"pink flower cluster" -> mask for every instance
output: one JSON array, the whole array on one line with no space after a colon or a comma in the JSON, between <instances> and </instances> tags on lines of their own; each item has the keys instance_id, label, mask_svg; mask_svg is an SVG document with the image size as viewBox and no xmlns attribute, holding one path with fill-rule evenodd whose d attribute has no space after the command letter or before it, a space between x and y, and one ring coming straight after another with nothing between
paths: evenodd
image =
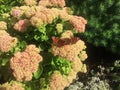
<instances>
[{"instance_id":1,"label":"pink flower cluster","mask_svg":"<svg viewBox=\"0 0 120 90\"><path fill-rule=\"evenodd\" d=\"M10 61L10 68L12 69L14 77L19 81L21 82L25 80L26 81L30 81L32 78L32 74L38 70L39 66L39 64L42 60L42 56L40 55L39 54L40 50L38 48L37 49L35 45L28 45L25 50L24 52L18 52L14 55L15 56L11 58Z\"/></svg>"},{"instance_id":2,"label":"pink flower cluster","mask_svg":"<svg viewBox=\"0 0 120 90\"><path fill-rule=\"evenodd\" d=\"M24 20L20 20L14 25L14 29L18 31L22 32L26 31L28 26L29 26L30 23L29 20L25 19Z\"/></svg>"},{"instance_id":3,"label":"pink flower cluster","mask_svg":"<svg viewBox=\"0 0 120 90\"><path fill-rule=\"evenodd\" d=\"M19 18L23 15L23 11L18 7L13 7L11 10L11 15L15 17L15 18Z\"/></svg>"},{"instance_id":4,"label":"pink flower cluster","mask_svg":"<svg viewBox=\"0 0 120 90\"><path fill-rule=\"evenodd\" d=\"M15 46L17 42L17 38L11 36L5 31L0 31L0 51L3 52L7 52L11 50L11 48Z\"/></svg>"},{"instance_id":5,"label":"pink flower cluster","mask_svg":"<svg viewBox=\"0 0 120 90\"><path fill-rule=\"evenodd\" d=\"M85 30L85 26L87 23L87 22L83 17L79 16L71 16L70 20L69 20L72 25L73 25L77 32L84 32Z\"/></svg>"},{"instance_id":6,"label":"pink flower cluster","mask_svg":"<svg viewBox=\"0 0 120 90\"><path fill-rule=\"evenodd\" d=\"M20 6L22 7L18 7L12 8L11 13L13 16L13 17L18 19L19 21L14 24L14 29L19 31L22 32L26 31L27 28L30 24L36 27L38 27L42 25L43 24L45 24L52 23L55 18L59 16L62 16L64 17L64 15L60 14L62 15L59 14L62 13L63 10L60 10L56 8L51 8L51 9L41 6L31 6L33 7L25 6ZM27 19L22 19L22 15L23 16L27 18L29 18L29 20ZM63 14L66 12L64 10L64 13Z\"/></svg>"},{"instance_id":7,"label":"pink flower cluster","mask_svg":"<svg viewBox=\"0 0 120 90\"><path fill-rule=\"evenodd\" d=\"M15 18L20 19L24 17L30 18L37 12L39 12L45 8L46 7L40 6L35 6L37 5L33 6L27 6L13 7L11 10L11 15Z\"/></svg>"},{"instance_id":8,"label":"pink flower cluster","mask_svg":"<svg viewBox=\"0 0 120 90\"><path fill-rule=\"evenodd\" d=\"M37 12L31 17L30 21L33 26L37 27L42 25L43 24L48 24L52 23L55 18L60 17L58 18L62 19L66 21L70 19L71 15L69 15L68 11L64 10L66 9L60 9L62 10L55 8L50 8L52 9L47 8L43 8L42 10Z\"/></svg>"},{"instance_id":9,"label":"pink flower cluster","mask_svg":"<svg viewBox=\"0 0 120 90\"><path fill-rule=\"evenodd\" d=\"M63 7L65 6L65 0L40 0L39 3L39 5L31 6L24 6L16 7L12 8L11 13L11 14L13 17L18 19L19 20L15 23L14 28L14 29L19 31L22 32L26 31L27 27L30 25L37 27L37 28L44 24L51 24L55 18L59 18L65 21L69 21L73 26L77 32L84 32L85 30L85 26L87 23L87 22L83 17L79 16L77 16L71 15L71 9L67 7ZM48 8L47 6L54 6L61 7L61 9L57 8L53 8L53 7ZM29 3L30 3L34 1L35 0L30 0L31 1L27 0L23 0L26 2L26 5L28 1Z\"/></svg>"},{"instance_id":10,"label":"pink flower cluster","mask_svg":"<svg viewBox=\"0 0 120 90\"><path fill-rule=\"evenodd\" d=\"M40 0L39 3L39 5L48 6L53 6L62 7L62 9L65 5L65 0Z\"/></svg>"},{"instance_id":11,"label":"pink flower cluster","mask_svg":"<svg viewBox=\"0 0 120 90\"><path fill-rule=\"evenodd\" d=\"M30 19L32 25L36 27L38 27L42 25L43 24L52 23L54 19L58 16L59 13L58 10L53 8L54 9L48 9L46 8L40 11L41 12L36 12L34 16Z\"/></svg>"},{"instance_id":12,"label":"pink flower cluster","mask_svg":"<svg viewBox=\"0 0 120 90\"><path fill-rule=\"evenodd\" d=\"M25 90L22 84L14 81L13 83L13 81L9 83L8 82L1 85L0 86L0 90Z\"/></svg>"}]
</instances>

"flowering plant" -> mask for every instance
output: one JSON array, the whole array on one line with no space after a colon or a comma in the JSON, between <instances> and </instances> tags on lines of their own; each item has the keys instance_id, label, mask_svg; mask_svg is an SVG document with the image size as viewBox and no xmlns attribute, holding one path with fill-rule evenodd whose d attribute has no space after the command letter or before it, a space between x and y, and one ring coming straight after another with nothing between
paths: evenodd
<instances>
[{"instance_id":1,"label":"flowering plant","mask_svg":"<svg viewBox=\"0 0 120 90\"><path fill-rule=\"evenodd\" d=\"M77 32L78 33L83 33L85 30L85 26L87 22L84 18L80 16L72 15L70 8L64 6L66 4L64 0L42 0L38 1L32 0L24 0L19 2L22 2L17 6L13 5L10 9L1 14L0 21L0 73L0 82L1 80L0 90L55 90L62 90L71 83L75 79L78 72L86 72L86 65L82 63L87 57L85 50L86 47L84 42L78 37L76 37Z\"/></svg>"}]
</instances>

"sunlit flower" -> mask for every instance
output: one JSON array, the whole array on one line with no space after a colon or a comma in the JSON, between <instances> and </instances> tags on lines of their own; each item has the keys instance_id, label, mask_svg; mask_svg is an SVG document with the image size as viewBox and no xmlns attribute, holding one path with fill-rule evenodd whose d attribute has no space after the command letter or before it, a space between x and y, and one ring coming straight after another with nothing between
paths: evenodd
<instances>
[{"instance_id":1,"label":"sunlit flower","mask_svg":"<svg viewBox=\"0 0 120 90\"><path fill-rule=\"evenodd\" d=\"M87 22L83 17L79 16L71 16L70 19L70 23L73 25L77 32L84 32L85 30L85 26L87 23Z\"/></svg>"},{"instance_id":2,"label":"sunlit flower","mask_svg":"<svg viewBox=\"0 0 120 90\"><path fill-rule=\"evenodd\" d=\"M24 12L26 12L29 8L30 10L30 6L23 5L25 6L20 6L19 9Z\"/></svg>"},{"instance_id":3,"label":"sunlit flower","mask_svg":"<svg viewBox=\"0 0 120 90\"><path fill-rule=\"evenodd\" d=\"M55 56L58 55L69 60L72 60L76 57L78 57L78 55L80 52L81 51L84 49L85 49L85 45L83 41L79 40L74 44L70 44L61 46L60 47L53 44L52 47L52 52Z\"/></svg>"},{"instance_id":4,"label":"sunlit flower","mask_svg":"<svg viewBox=\"0 0 120 90\"><path fill-rule=\"evenodd\" d=\"M81 67L81 72L86 73L87 72L87 68L86 64L83 64L82 69Z\"/></svg>"},{"instance_id":5,"label":"sunlit flower","mask_svg":"<svg viewBox=\"0 0 120 90\"><path fill-rule=\"evenodd\" d=\"M5 35L9 35L9 33L8 33L4 30L0 30L0 36Z\"/></svg>"},{"instance_id":6,"label":"sunlit flower","mask_svg":"<svg viewBox=\"0 0 120 90\"><path fill-rule=\"evenodd\" d=\"M26 81L30 81L32 78L32 74L38 70L39 64L42 60L42 58L39 54L39 52L38 48L37 48L33 45L29 45L25 48L27 49L23 52L18 52L14 55L15 56L11 58L10 61L10 67L13 71L13 74L15 78L19 81L20 81L20 82L25 80Z\"/></svg>"},{"instance_id":7,"label":"sunlit flower","mask_svg":"<svg viewBox=\"0 0 120 90\"><path fill-rule=\"evenodd\" d=\"M78 57L75 57L73 61L72 60L73 65L72 63L72 69L76 72L84 72L80 69L82 69L83 64Z\"/></svg>"},{"instance_id":8,"label":"sunlit flower","mask_svg":"<svg viewBox=\"0 0 120 90\"><path fill-rule=\"evenodd\" d=\"M53 12L52 16L55 18L59 16L59 14L60 10L56 8L51 8L52 14Z\"/></svg>"},{"instance_id":9,"label":"sunlit flower","mask_svg":"<svg viewBox=\"0 0 120 90\"><path fill-rule=\"evenodd\" d=\"M70 7L65 7L63 8L61 9L69 14L72 14L73 12Z\"/></svg>"},{"instance_id":10,"label":"sunlit flower","mask_svg":"<svg viewBox=\"0 0 120 90\"><path fill-rule=\"evenodd\" d=\"M81 61L83 61L88 57L86 53L86 51L83 51L79 53L79 57Z\"/></svg>"},{"instance_id":11,"label":"sunlit flower","mask_svg":"<svg viewBox=\"0 0 120 90\"><path fill-rule=\"evenodd\" d=\"M38 48L35 47L37 46L30 44L32 45L27 46L25 50L26 52L30 53L31 52L40 53L40 49Z\"/></svg>"},{"instance_id":12,"label":"sunlit flower","mask_svg":"<svg viewBox=\"0 0 120 90\"><path fill-rule=\"evenodd\" d=\"M64 20L66 21L70 19L71 15L68 14L65 10L61 10L59 13L59 17Z\"/></svg>"},{"instance_id":13,"label":"sunlit flower","mask_svg":"<svg viewBox=\"0 0 120 90\"><path fill-rule=\"evenodd\" d=\"M65 5L65 0L50 0L51 3L55 6L64 7Z\"/></svg>"},{"instance_id":14,"label":"sunlit flower","mask_svg":"<svg viewBox=\"0 0 120 90\"><path fill-rule=\"evenodd\" d=\"M22 84L18 82L16 82L14 81L15 82L11 81L13 82L8 83L8 82L1 85L0 86L0 90L25 90Z\"/></svg>"},{"instance_id":15,"label":"sunlit flower","mask_svg":"<svg viewBox=\"0 0 120 90\"><path fill-rule=\"evenodd\" d=\"M52 6L51 2L49 1L51 0L40 0L38 4L38 5L45 6L45 7L48 6Z\"/></svg>"},{"instance_id":16,"label":"sunlit flower","mask_svg":"<svg viewBox=\"0 0 120 90\"><path fill-rule=\"evenodd\" d=\"M69 84L73 82L74 79L76 79L77 75L78 72L76 72L72 69L70 73L69 72L68 76L66 76L67 81Z\"/></svg>"},{"instance_id":17,"label":"sunlit flower","mask_svg":"<svg viewBox=\"0 0 120 90\"><path fill-rule=\"evenodd\" d=\"M2 16L5 20L7 18L10 17L9 13L3 13Z\"/></svg>"},{"instance_id":18,"label":"sunlit flower","mask_svg":"<svg viewBox=\"0 0 120 90\"><path fill-rule=\"evenodd\" d=\"M34 9L35 7L36 12L39 12L47 8L45 7L40 5L38 6L33 6Z\"/></svg>"},{"instance_id":19,"label":"sunlit flower","mask_svg":"<svg viewBox=\"0 0 120 90\"><path fill-rule=\"evenodd\" d=\"M55 18L54 17L54 11L50 10L52 9L47 9L43 11L42 12L46 15L47 21L47 23L52 23Z\"/></svg>"},{"instance_id":20,"label":"sunlit flower","mask_svg":"<svg viewBox=\"0 0 120 90\"><path fill-rule=\"evenodd\" d=\"M5 52L7 52L11 50L13 46L14 47L15 46L17 42L17 38L11 37L7 32L3 31L3 32L4 33L0 32L0 51Z\"/></svg>"},{"instance_id":21,"label":"sunlit flower","mask_svg":"<svg viewBox=\"0 0 120 90\"><path fill-rule=\"evenodd\" d=\"M29 7L24 13L27 18L29 18L33 16L36 12L35 8L33 7Z\"/></svg>"},{"instance_id":22,"label":"sunlit flower","mask_svg":"<svg viewBox=\"0 0 120 90\"><path fill-rule=\"evenodd\" d=\"M60 7L64 7L65 5L65 0L40 0L39 3L39 5L48 6L53 6Z\"/></svg>"},{"instance_id":23,"label":"sunlit flower","mask_svg":"<svg viewBox=\"0 0 120 90\"><path fill-rule=\"evenodd\" d=\"M64 90L64 89L68 84L67 79L66 79L61 75L59 71L54 71L54 72L51 77L50 82L50 90Z\"/></svg>"},{"instance_id":24,"label":"sunlit flower","mask_svg":"<svg viewBox=\"0 0 120 90\"><path fill-rule=\"evenodd\" d=\"M20 18L23 14L24 13L21 9L20 11L20 7L13 7L11 10L11 15L16 18Z\"/></svg>"},{"instance_id":25,"label":"sunlit flower","mask_svg":"<svg viewBox=\"0 0 120 90\"><path fill-rule=\"evenodd\" d=\"M33 16L30 20L31 24L36 27L40 27L43 23L43 21L39 18L35 16Z\"/></svg>"},{"instance_id":26,"label":"sunlit flower","mask_svg":"<svg viewBox=\"0 0 120 90\"><path fill-rule=\"evenodd\" d=\"M62 34L60 38L62 39L66 38L70 38L74 36L73 35L72 31L68 30L63 33Z\"/></svg>"},{"instance_id":27,"label":"sunlit flower","mask_svg":"<svg viewBox=\"0 0 120 90\"><path fill-rule=\"evenodd\" d=\"M45 10L45 8L39 12L36 12L34 16L32 17L31 17L30 21L33 26L38 27L42 25L43 24L45 24L52 23L54 19L58 16L58 11L57 13L56 9L48 9L46 8Z\"/></svg>"},{"instance_id":28,"label":"sunlit flower","mask_svg":"<svg viewBox=\"0 0 120 90\"><path fill-rule=\"evenodd\" d=\"M56 26L57 31L58 33L62 33L63 29L63 25L60 23L59 22Z\"/></svg>"},{"instance_id":29,"label":"sunlit flower","mask_svg":"<svg viewBox=\"0 0 120 90\"><path fill-rule=\"evenodd\" d=\"M37 1L36 3L36 0L24 0L24 3L27 5L31 5L29 6L36 5Z\"/></svg>"},{"instance_id":30,"label":"sunlit flower","mask_svg":"<svg viewBox=\"0 0 120 90\"><path fill-rule=\"evenodd\" d=\"M45 25L47 22L47 16L42 12L37 12L36 14L35 12L35 17L36 17L42 20L42 21Z\"/></svg>"}]
</instances>

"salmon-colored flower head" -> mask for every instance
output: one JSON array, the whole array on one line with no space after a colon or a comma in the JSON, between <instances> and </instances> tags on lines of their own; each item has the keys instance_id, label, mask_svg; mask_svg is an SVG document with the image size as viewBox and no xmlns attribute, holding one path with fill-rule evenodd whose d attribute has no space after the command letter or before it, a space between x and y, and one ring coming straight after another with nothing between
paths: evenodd
<instances>
[{"instance_id":1,"label":"salmon-colored flower head","mask_svg":"<svg viewBox=\"0 0 120 90\"><path fill-rule=\"evenodd\" d=\"M54 71L54 72L51 77L50 82L50 90L64 90L65 87L68 86L67 78L66 80L59 71Z\"/></svg>"},{"instance_id":2,"label":"salmon-colored flower head","mask_svg":"<svg viewBox=\"0 0 120 90\"><path fill-rule=\"evenodd\" d=\"M87 22L83 17L79 16L71 16L70 21L70 22L74 27L77 32L84 32L85 30L85 26L87 23Z\"/></svg>"},{"instance_id":3,"label":"salmon-colored flower head","mask_svg":"<svg viewBox=\"0 0 120 90\"><path fill-rule=\"evenodd\" d=\"M13 7L11 10L11 15L16 18L20 18L23 14L24 12L19 8L21 7Z\"/></svg>"},{"instance_id":4,"label":"salmon-colored flower head","mask_svg":"<svg viewBox=\"0 0 120 90\"><path fill-rule=\"evenodd\" d=\"M9 83L7 82L1 85L0 86L0 90L25 90L22 84L23 83L15 82L17 81L12 81Z\"/></svg>"},{"instance_id":5,"label":"salmon-colored flower head","mask_svg":"<svg viewBox=\"0 0 120 90\"><path fill-rule=\"evenodd\" d=\"M3 31L1 31L0 34L0 51L5 52L7 52L11 50L13 46L14 47L15 46L17 42L17 38L10 36L7 32Z\"/></svg>"},{"instance_id":6,"label":"salmon-colored flower head","mask_svg":"<svg viewBox=\"0 0 120 90\"><path fill-rule=\"evenodd\" d=\"M14 55L15 56L11 58L10 61L10 68L12 69L14 77L19 81L21 82L25 80L26 81L30 81L32 78L32 74L38 70L39 64L42 60L42 58L40 54L39 55L40 50L37 48L35 48L37 47L33 45L29 45L25 48L27 49L23 52L18 52Z\"/></svg>"},{"instance_id":7,"label":"salmon-colored flower head","mask_svg":"<svg viewBox=\"0 0 120 90\"><path fill-rule=\"evenodd\" d=\"M62 57L72 61L72 59L73 61L75 57L78 57L79 53L86 48L85 43L81 40L76 37L72 36L73 35L71 31L68 31L64 32L61 36L65 38L63 38L53 37L52 52L55 56L58 55Z\"/></svg>"},{"instance_id":8,"label":"salmon-colored flower head","mask_svg":"<svg viewBox=\"0 0 120 90\"><path fill-rule=\"evenodd\" d=\"M30 21L33 26L38 27L39 27L44 24L48 24L52 23L55 18L58 17L58 10L51 8L53 9L46 9L48 8L44 9L38 12L37 11L33 17L31 17Z\"/></svg>"},{"instance_id":9,"label":"salmon-colored flower head","mask_svg":"<svg viewBox=\"0 0 120 90\"><path fill-rule=\"evenodd\" d=\"M26 31L28 26L29 26L29 20L25 19L21 20L20 20L14 25L14 29L18 31L22 32Z\"/></svg>"}]
</instances>

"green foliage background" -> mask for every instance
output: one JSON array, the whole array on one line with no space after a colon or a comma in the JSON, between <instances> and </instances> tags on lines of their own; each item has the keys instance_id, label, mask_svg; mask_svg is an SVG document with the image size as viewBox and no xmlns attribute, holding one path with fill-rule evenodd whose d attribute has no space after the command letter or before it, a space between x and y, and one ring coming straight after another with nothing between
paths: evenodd
<instances>
[{"instance_id":1,"label":"green foliage background","mask_svg":"<svg viewBox=\"0 0 120 90\"><path fill-rule=\"evenodd\" d=\"M10 11L13 6L20 6L22 4L23 0L0 0L0 15L4 13L6 13Z\"/></svg>"},{"instance_id":2,"label":"green foliage background","mask_svg":"<svg viewBox=\"0 0 120 90\"><path fill-rule=\"evenodd\" d=\"M107 49L115 53L116 53L120 54L119 49L120 51L120 0L67 0L67 6L70 6L74 12L75 15L80 15L84 17L88 21L86 29L86 31L83 35L83 36L87 42L91 43L96 46L99 46L106 47L106 49Z\"/></svg>"}]
</instances>

